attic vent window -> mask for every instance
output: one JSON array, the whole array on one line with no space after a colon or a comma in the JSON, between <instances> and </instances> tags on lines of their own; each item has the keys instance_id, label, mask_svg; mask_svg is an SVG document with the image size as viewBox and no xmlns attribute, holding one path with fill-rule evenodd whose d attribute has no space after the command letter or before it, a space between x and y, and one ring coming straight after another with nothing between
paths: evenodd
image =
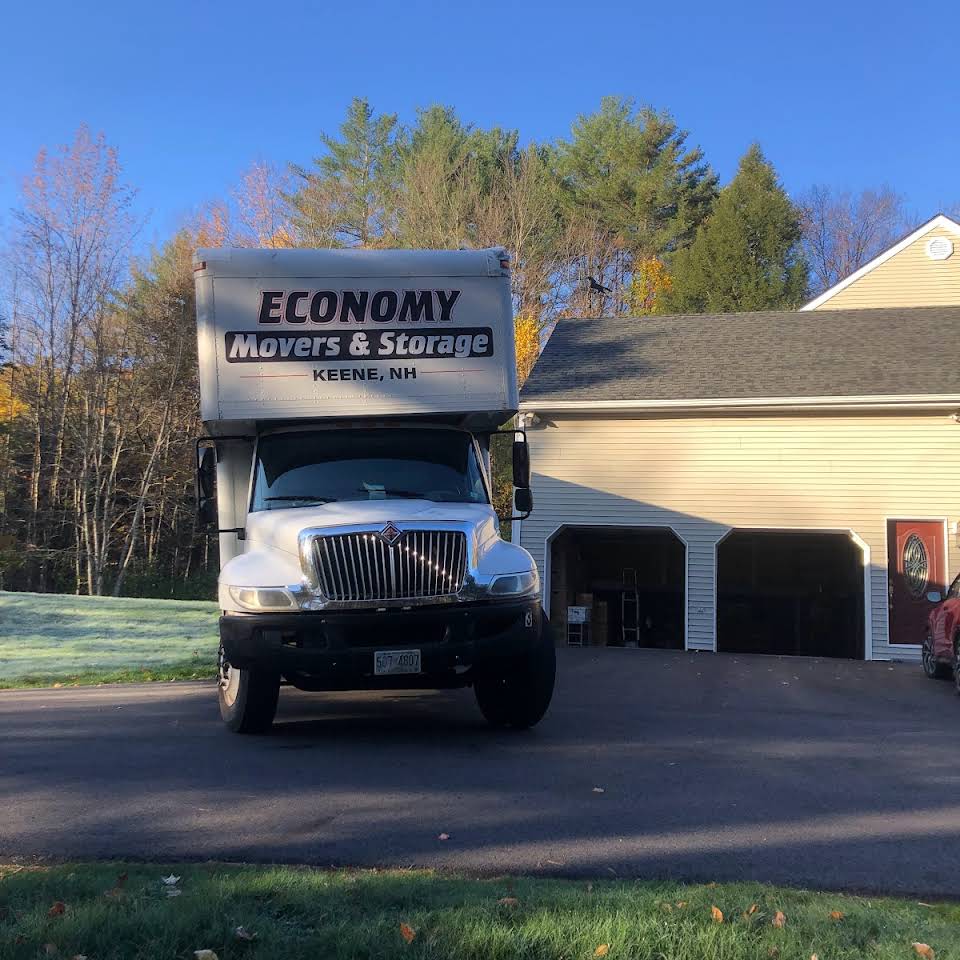
<instances>
[{"instance_id":1,"label":"attic vent window","mask_svg":"<svg viewBox=\"0 0 960 960\"><path fill-rule=\"evenodd\" d=\"M929 258L936 261L940 261L948 259L954 253L954 246L952 241L946 237L935 237L928 240L926 247L926 253Z\"/></svg>"}]
</instances>

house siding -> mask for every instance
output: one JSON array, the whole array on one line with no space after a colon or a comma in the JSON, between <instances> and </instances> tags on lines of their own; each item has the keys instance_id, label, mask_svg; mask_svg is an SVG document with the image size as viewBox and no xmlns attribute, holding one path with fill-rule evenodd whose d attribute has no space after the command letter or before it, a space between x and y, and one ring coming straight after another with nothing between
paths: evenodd
<instances>
[{"instance_id":1,"label":"house siding","mask_svg":"<svg viewBox=\"0 0 960 960\"><path fill-rule=\"evenodd\" d=\"M533 554L548 590L548 539L564 524L671 527L687 545L687 648L714 651L716 544L733 528L850 530L869 551L870 611L867 655L876 658L919 659L919 647L887 644L886 518L942 518L947 524L947 568L951 578L960 566L960 554L951 525L960 518L960 426L944 414L893 414L681 417L560 415L544 412L540 424L529 431L533 469L534 514L521 524L520 543Z\"/></svg>"},{"instance_id":2,"label":"house siding","mask_svg":"<svg viewBox=\"0 0 960 960\"><path fill-rule=\"evenodd\" d=\"M880 264L815 308L821 310L937 306L960 304L960 237L956 231L940 227L932 229L886 261ZM950 238L954 246L954 253L947 260L935 261L927 257L926 248L928 241L936 237Z\"/></svg>"}]
</instances>

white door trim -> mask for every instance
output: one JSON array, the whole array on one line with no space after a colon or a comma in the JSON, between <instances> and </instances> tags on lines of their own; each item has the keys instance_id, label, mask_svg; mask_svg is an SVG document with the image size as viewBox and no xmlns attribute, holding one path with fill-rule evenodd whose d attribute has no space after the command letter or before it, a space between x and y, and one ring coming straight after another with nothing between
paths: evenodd
<instances>
[{"instance_id":1,"label":"white door trim","mask_svg":"<svg viewBox=\"0 0 960 960\"><path fill-rule=\"evenodd\" d=\"M895 650L921 650L923 643L913 644L892 644L890 636L889 593L889 522L894 521L913 521L929 523L941 523L943 527L943 565L945 588L952 582L949 565L948 519L942 516L926 516L897 514L883 517L884 556L883 560L885 597L887 605L887 613L885 639L887 646Z\"/></svg>"}]
</instances>

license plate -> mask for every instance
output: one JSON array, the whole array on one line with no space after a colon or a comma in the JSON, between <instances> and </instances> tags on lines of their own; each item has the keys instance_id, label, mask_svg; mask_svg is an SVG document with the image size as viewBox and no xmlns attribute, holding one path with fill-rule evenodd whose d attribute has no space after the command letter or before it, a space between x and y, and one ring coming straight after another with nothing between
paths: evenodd
<instances>
[{"instance_id":1,"label":"license plate","mask_svg":"<svg viewBox=\"0 0 960 960\"><path fill-rule=\"evenodd\" d=\"M421 670L421 650L393 650L391 651L377 651L374 655L374 674L378 676L404 674L419 674Z\"/></svg>"}]
</instances>

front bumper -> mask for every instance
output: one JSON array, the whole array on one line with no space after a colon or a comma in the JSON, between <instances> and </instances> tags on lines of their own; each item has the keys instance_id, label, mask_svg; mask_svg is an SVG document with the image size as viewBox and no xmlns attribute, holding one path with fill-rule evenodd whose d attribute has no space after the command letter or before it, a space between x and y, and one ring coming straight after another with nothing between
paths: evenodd
<instances>
[{"instance_id":1,"label":"front bumper","mask_svg":"<svg viewBox=\"0 0 960 960\"><path fill-rule=\"evenodd\" d=\"M461 686L470 682L475 671L494 661L533 650L541 637L541 606L537 598L523 600L395 610L340 612L315 612L227 615L220 617L220 635L226 659L236 667L262 666L278 670L296 685L311 689L353 689L371 687ZM422 674L393 677L373 677L374 650L420 649Z\"/></svg>"}]
</instances>

